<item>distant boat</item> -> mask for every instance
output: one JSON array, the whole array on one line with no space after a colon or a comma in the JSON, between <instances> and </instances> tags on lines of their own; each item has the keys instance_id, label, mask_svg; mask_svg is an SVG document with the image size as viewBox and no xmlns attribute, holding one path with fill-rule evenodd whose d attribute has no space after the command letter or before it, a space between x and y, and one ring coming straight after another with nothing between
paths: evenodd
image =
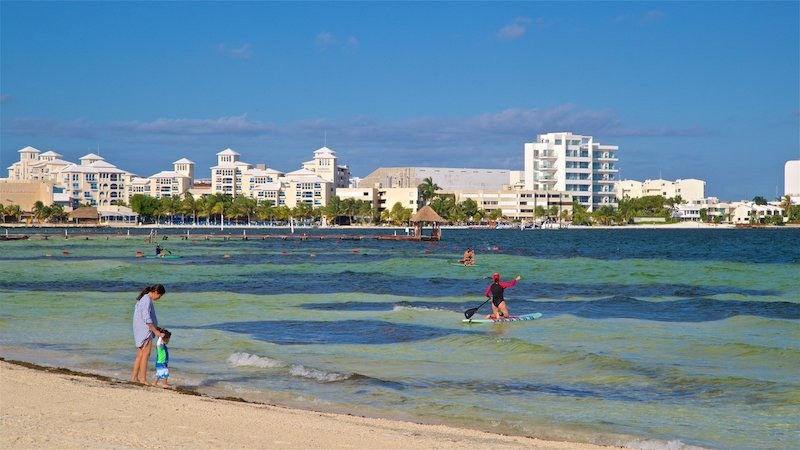
<instances>
[{"instance_id":1,"label":"distant boat","mask_svg":"<svg viewBox=\"0 0 800 450\"><path fill-rule=\"evenodd\" d=\"M22 240L30 239L28 235L15 236L5 235L0 235L0 241Z\"/></svg>"},{"instance_id":2,"label":"distant boat","mask_svg":"<svg viewBox=\"0 0 800 450\"><path fill-rule=\"evenodd\" d=\"M520 226L515 224L509 223L498 223L495 227L495 229L516 229L520 228Z\"/></svg>"}]
</instances>

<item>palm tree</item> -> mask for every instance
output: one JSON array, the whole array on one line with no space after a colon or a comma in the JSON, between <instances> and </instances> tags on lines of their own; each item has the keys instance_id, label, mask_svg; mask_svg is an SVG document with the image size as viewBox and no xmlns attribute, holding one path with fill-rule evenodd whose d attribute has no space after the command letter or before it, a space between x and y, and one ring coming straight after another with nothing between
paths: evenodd
<instances>
[{"instance_id":1,"label":"palm tree","mask_svg":"<svg viewBox=\"0 0 800 450\"><path fill-rule=\"evenodd\" d=\"M263 200L256 208L255 213L257 218L262 221L272 221L274 217L274 209L272 200Z\"/></svg>"},{"instance_id":2,"label":"palm tree","mask_svg":"<svg viewBox=\"0 0 800 450\"><path fill-rule=\"evenodd\" d=\"M19 220L22 214L22 211L19 205L18 205L13 204L6 207L5 208L5 215L12 217L12 218L15 222L19 222Z\"/></svg>"},{"instance_id":3,"label":"palm tree","mask_svg":"<svg viewBox=\"0 0 800 450\"><path fill-rule=\"evenodd\" d=\"M40 224L50 216L50 209L46 206L40 201L35 202L32 213L37 220L39 224Z\"/></svg>"},{"instance_id":4,"label":"palm tree","mask_svg":"<svg viewBox=\"0 0 800 450\"><path fill-rule=\"evenodd\" d=\"M55 221L59 223L63 221L68 218L68 214L64 210L63 206L56 203L54 203L49 206L50 212L50 217L51 221Z\"/></svg>"},{"instance_id":5,"label":"palm tree","mask_svg":"<svg viewBox=\"0 0 800 450\"><path fill-rule=\"evenodd\" d=\"M186 216L188 214L192 216L193 222L191 223L196 224L197 218L197 212L198 208L197 206L197 202L191 193L187 191L184 195L184 197L181 202L179 211Z\"/></svg>"},{"instance_id":6,"label":"palm tree","mask_svg":"<svg viewBox=\"0 0 800 450\"><path fill-rule=\"evenodd\" d=\"M0 222L1 220L4 224L5 222L6 211L4 206L1 202L0 205Z\"/></svg>"},{"instance_id":7,"label":"palm tree","mask_svg":"<svg viewBox=\"0 0 800 450\"><path fill-rule=\"evenodd\" d=\"M436 192L441 188L432 180L432 176L424 179L422 183L417 187L421 196L427 205L431 200L436 194Z\"/></svg>"},{"instance_id":8,"label":"palm tree","mask_svg":"<svg viewBox=\"0 0 800 450\"><path fill-rule=\"evenodd\" d=\"M783 210L783 214L785 217L789 217L791 212L792 206L792 199L790 195L785 195L781 200L780 206Z\"/></svg>"}]
</instances>

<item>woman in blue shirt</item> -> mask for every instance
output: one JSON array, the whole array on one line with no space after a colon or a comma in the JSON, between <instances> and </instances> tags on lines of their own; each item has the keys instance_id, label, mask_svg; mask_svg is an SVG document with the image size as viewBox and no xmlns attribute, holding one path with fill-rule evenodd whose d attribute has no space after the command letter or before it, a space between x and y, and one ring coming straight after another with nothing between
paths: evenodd
<instances>
[{"instance_id":1,"label":"woman in blue shirt","mask_svg":"<svg viewBox=\"0 0 800 450\"><path fill-rule=\"evenodd\" d=\"M153 303L161 298L165 292L164 285L157 284L152 286L148 286L143 289L138 296L133 316L133 331L135 344L137 348L137 354L134 361L131 380L138 383L147 384L147 366L152 347L152 338L155 336L163 337L164 335L158 328L158 323Z\"/></svg>"}]
</instances>

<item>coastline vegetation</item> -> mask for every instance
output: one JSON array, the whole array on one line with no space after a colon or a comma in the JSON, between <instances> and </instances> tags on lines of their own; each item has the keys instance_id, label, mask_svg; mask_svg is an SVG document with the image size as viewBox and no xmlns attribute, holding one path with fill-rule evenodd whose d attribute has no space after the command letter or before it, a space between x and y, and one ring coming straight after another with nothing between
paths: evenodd
<instances>
[{"instance_id":1,"label":"coastline vegetation","mask_svg":"<svg viewBox=\"0 0 800 450\"><path fill-rule=\"evenodd\" d=\"M234 197L228 194L213 194L196 197L187 192L181 197L168 197L156 198L141 194L132 195L129 205L122 201L114 201L114 205L130 207L133 212L137 213L141 224L215 225L225 222L241 225L250 225L254 223L311 225L323 223L331 225L381 225L408 226L413 211L398 202L377 214L368 201L333 196L325 206L314 207L304 202L294 207L276 206L271 200L261 201L245 197ZM673 215L676 206L686 202L679 196L670 198L655 195L636 198L618 199L617 207L607 205L590 212L574 199L571 210L560 210L556 205L546 208L541 205L534 207L534 223L567 223L580 226L600 225L605 226L645 223L673 224L681 221ZM520 222L503 216L500 209L483 210L472 198L457 203L453 194L438 193L439 187L428 177L418 186L421 198L451 225L466 225ZM60 224L68 222L69 216L62 205L54 203L48 207L38 200L31 211L23 211L19 205L0 205L0 223L19 223L26 215L30 224ZM785 215L775 215L766 219L753 216L750 222L767 225L800 224L800 206L792 203L789 195L780 198L780 205ZM699 211L701 222L720 224L730 220L729 215L711 214L705 207ZM753 200L756 205L764 205L768 203L764 197L757 196Z\"/></svg>"}]
</instances>

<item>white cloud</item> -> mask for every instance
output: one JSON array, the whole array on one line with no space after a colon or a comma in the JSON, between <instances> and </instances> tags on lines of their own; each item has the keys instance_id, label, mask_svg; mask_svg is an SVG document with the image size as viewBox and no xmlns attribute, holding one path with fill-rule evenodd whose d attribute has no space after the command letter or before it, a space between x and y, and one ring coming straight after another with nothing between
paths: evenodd
<instances>
[{"instance_id":1,"label":"white cloud","mask_svg":"<svg viewBox=\"0 0 800 450\"><path fill-rule=\"evenodd\" d=\"M323 145L323 136L327 135L327 144L361 177L378 167L399 166L493 167L498 168L520 167L522 163L522 147L524 143L534 141L537 134L556 131L571 131L604 139L629 137L684 136L703 136L711 133L701 127L675 128L662 126L646 127L623 123L613 111L584 109L568 104L545 108L513 108L467 117L416 117L394 122L379 122L366 117L355 117L344 120L317 118L282 124L252 119L247 115L200 119L176 118L160 118L150 121L129 121L95 122L80 119L66 122L32 119L10 121L3 133L29 145L47 139L58 141L58 146L71 147L100 143L117 149L120 167L132 166L129 170L150 170L136 167L145 151L152 158L169 158L184 154L199 162L226 147L253 154L242 158L246 161L264 161L276 167L290 169L308 158L309 152Z\"/></svg>"},{"instance_id":2,"label":"white cloud","mask_svg":"<svg viewBox=\"0 0 800 450\"><path fill-rule=\"evenodd\" d=\"M527 30L531 23L531 19L526 17L516 17L511 23L506 25L498 31L497 35L500 40L516 40L522 38L526 34Z\"/></svg>"},{"instance_id":3,"label":"white cloud","mask_svg":"<svg viewBox=\"0 0 800 450\"><path fill-rule=\"evenodd\" d=\"M226 44L222 43L216 45L216 49L218 53L237 59L250 59L253 55L252 45L249 43L245 43L238 47L233 48L229 48Z\"/></svg>"},{"instance_id":4,"label":"white cloud","mask_svg":"<svg viewBox=\"0 0 800 450\"><path fill-rule=\"evenodd\" d=\"M326 31L323 31L316 35L314 42L318 50L323 51L334 49L338 50L344 53L353 53L359 48L359 41L357 37L351 35L341 40L331 33Z\"/></svg>"},{"instance_id":5,"label":"white cloud","mask_svg":"<svg viewBox=\"0 0 800 450\"><path fill-rule=\"evenodd\" d=\"M335 36L331 33L323 31L318 34L315 38L315 44L319 49L324 51L336 44L336 40Z\"/></svg>"}]
</instances>

